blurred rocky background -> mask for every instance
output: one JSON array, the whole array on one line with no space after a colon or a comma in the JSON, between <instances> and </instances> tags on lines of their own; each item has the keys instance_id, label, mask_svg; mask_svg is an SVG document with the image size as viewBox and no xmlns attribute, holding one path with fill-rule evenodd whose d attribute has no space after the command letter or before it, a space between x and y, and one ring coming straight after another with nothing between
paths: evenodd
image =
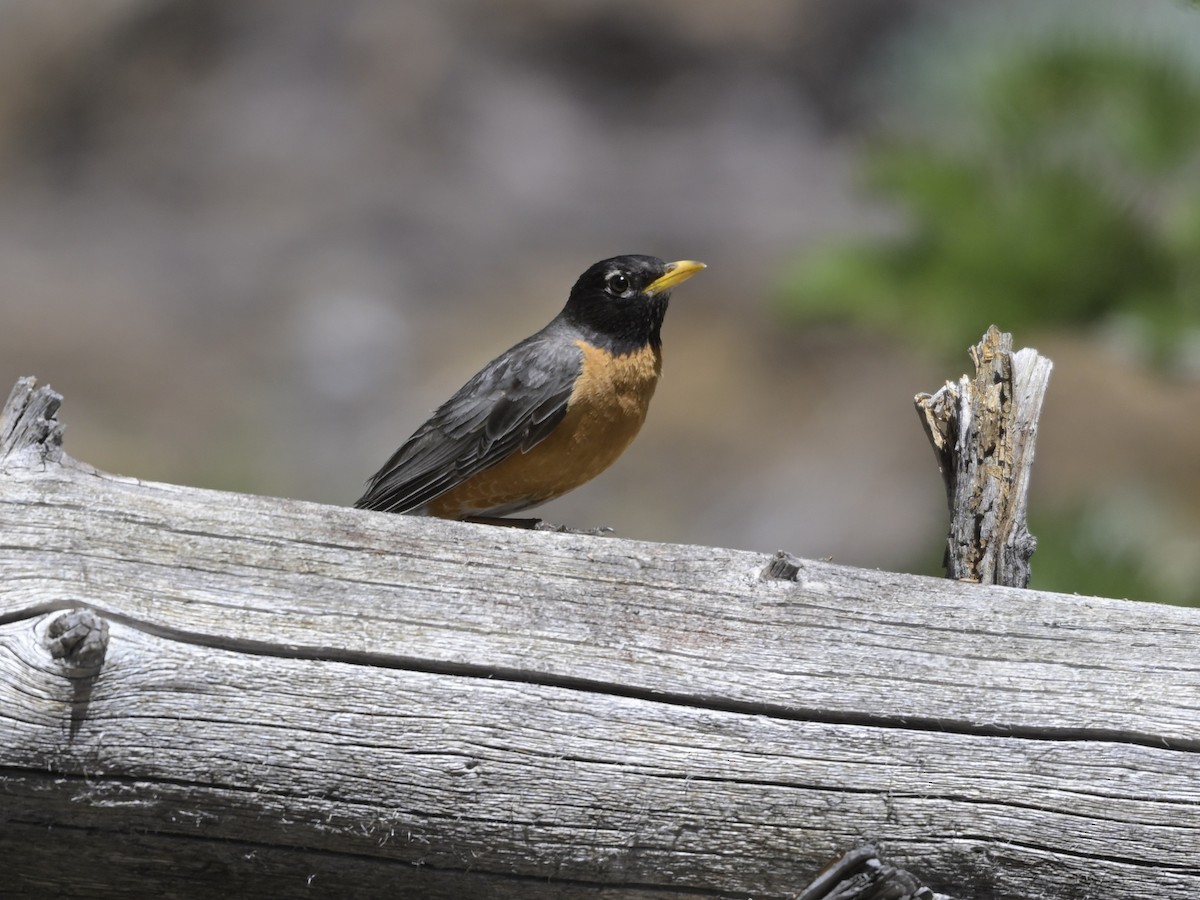
<instances>
[{"instance_id":1,"label":"blurred rocky background","mask_svg":"<svg viewBox=\"0 0 1200 900\"><path fill-rule=\"evenodd\" d=\"M992 321L1055 360L1033 479L1034 587L1174 602L1200 602L1200 12L1174 0L656 0L91 0L6 0L0 6L0 382L31 373L65 393L69 452L103 469L149 479L347 504L392 450L478 366L552 317L577 274L598 258L629 251L706 260L710 270L678 291L665 327L666 372L643 435L609 474L542 510L548 519L580 526L613 525L621 536L793 552L867 566L936 573L945 519L942 485L910 400L967 370L966 350Z\"/></svg>"}]
</instances>

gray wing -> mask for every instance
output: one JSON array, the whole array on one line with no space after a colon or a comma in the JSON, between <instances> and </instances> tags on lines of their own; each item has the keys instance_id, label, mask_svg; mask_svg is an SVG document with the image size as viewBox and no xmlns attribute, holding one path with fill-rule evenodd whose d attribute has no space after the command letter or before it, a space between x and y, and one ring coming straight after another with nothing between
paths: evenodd
<instances>
[{"instance_id":1,"label":"gray wing","mask_svg":"<svg viewBox=\"0 0 1200 900\"><path fill-rule=\"evenodd\" d=\"M582 369L582 350L552 325L510 349L475 375L429 418L368 482L365 494L355 503L355 507L396 512L413 511L517 451L527 451L548 436L564 416L576 380Z\"/></svg>"}]
</instances>

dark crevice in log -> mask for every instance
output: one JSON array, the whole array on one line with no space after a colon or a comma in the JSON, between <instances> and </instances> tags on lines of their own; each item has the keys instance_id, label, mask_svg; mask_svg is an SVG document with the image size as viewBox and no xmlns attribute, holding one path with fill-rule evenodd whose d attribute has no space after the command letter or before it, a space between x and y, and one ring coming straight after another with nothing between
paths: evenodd
<instances>
[{"instance_id":1,"label":"dark crevice in log","mask_svg":"<svg viewBox=\"0 0 1200 900\"><path fill-rule=\"evenodd\" d=\"M1093 727L1010 726L997 723L977 723L959 719L880 713L847 712L780 705L776 703L741 701L725 697L666 691L518 668L449 661L318 646L309 647L193 633L163 627L71 599L26 608L20 615L9 615L0 625L70 609L90 608L103 617L161 639L220 650L274 658L309 660L390 669L418 673L534 685L669 705L827 725L938 732L973 736L1048 741L1097 741L1149 747L1168 751L1200 752L1200 738L1193 740L1168 739L1124 729Z\"/></svg>"},{"instance_id":2,"label":"dark crevice in log","mask_svg":"<svg viewBox=\"0 0 1200 900\"><path fill-rule=\"evenodd\" d=\"M1090 852L1075 848L1066 849L1010 838L998 843L1003 846L1026 849L1076 859L1116 864L1142 869L1152 868L1153 871L1169 872L1179 875L1193 875L1200 874L1200 867L1191 862L1183 861L1179 863L1157 860L1149 867L1146 861L1115 853ZM995 841L995 835L964 832L954 835L954 839L969 842Z\"/></svg>"}]
</instances>

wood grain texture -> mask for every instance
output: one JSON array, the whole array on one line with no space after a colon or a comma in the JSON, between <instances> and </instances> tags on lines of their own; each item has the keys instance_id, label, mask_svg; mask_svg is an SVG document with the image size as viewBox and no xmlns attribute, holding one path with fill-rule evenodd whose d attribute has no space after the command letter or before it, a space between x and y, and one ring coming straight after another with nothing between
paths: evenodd
<instances>
[{"instance_id":1,"label":"wood grain texture","mask_svg":"<svg viewBox=\"0 0 1200 900\"><path fill-rule=\"evenodd\" d=\"M863 839L878 839L891 860L955 897L1200 897L1200 616L1197 611L965 584L796 560L789 579L761 577L770 555L443 522L147 483L15 454L0 471L0 851L14 896L170 896L667 897L794 897L824 863ZM62 613L83 609L107 624L103 653L90 670L62 647ZM98 631L82 616L65 624Z\"/></svg>"}]
</instances>

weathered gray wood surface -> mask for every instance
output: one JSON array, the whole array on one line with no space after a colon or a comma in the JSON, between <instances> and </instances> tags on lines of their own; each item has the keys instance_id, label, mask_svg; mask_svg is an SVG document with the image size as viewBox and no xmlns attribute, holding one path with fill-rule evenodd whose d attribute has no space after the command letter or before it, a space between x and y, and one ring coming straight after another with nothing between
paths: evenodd
<instances>
[{"instance_id":1,"label":"weathered gray wood surface","mask_svg":"<svg viewBox=\"0 0 1200 900\"><path fill-rule=\"evenodd\" d=\"M969 350L976 371L973 376L963 375L958 382L948 382L934 394L916 394L915 403L946 484L950 522L944 559L948 577L980 583L1027 587L1030 579L1030 560L1037 545L1027 526L1028 493L1040 413L1053 365L1030 347L1013 353L1012 335L991 326L978 344Z\"/></svg>"},{"instance_id":2,"label":"weathered gray wood surface","mask_svg":"<svg viewBox=\"0 0 1200 900\"><path fill-rule=\"evenodd\" d=\"M441 522L142 482L19 451L0 462L0 857L11 896L699 897L793 897L825 862L867 837L880 841L889 859L956 897L1200 897L1200 616L1192 610L989 587L801 561L793 581L760 578L770 555ZM109 628L102 656L57 634L62 612L90 608Z\"/></svg>"}]
</instances>

